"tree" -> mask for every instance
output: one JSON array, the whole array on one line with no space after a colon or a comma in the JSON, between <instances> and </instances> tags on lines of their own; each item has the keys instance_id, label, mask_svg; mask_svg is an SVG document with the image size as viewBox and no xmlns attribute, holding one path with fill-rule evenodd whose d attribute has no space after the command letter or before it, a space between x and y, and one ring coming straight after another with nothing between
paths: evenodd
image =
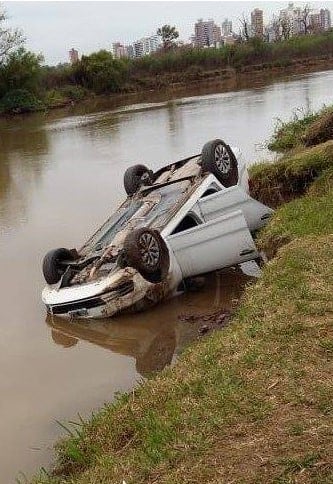
<instances>
[{"instance_id":1,"label":"tree","mask_svg":"<svg viewBox=\"0 0 333 484\"><path fill-rule=\"evenodd\" d=\"M241 19L240 17L239 21L241 25L240 34L241 38L247 42L249 41L250 37L250 25L249 21L247 17L246 18L243 12Z\"/></svg>"},{"instance_id":2,"label":"tree","mask_svg":"<svg viewBox=\"0 0 333 484\"><path fill-rule=\"evenodd\" d=\"M157 29L157 35L160 36L163 44L163 49L167 50L171 48L175 45L175 41L179 36L179 34L175 26L165 25L161 26L163 27Z\"/></svg>"},{"instance_id":3,"label":"tree","mask_svg":"<svg viewBox=\"0 0 333 484\"><path fill-rule=\"evenodd\" d=\"M127 59L114 59L111 52L103 49L88 56L82 56L81 60L72 66L73 78L77 83L86 88L94 90L96 93L117 92L119 91L126 80L128 72L128 63Z\"/></svg>"},{"instance_id":4,"label":"tree","mask_svg":"<svg viewBox=\"0 0 333 484\"><path fill-rule=\"evenodd\" d=\"M282 35L281 20L279 17L273 16L272 27L273 32L274 36L274 41L277 42L281 41Z\"/></svg>"},{"instance_id":5,"label":"tree","mask_svg":"<svg viewBox=\"0 0 333 484\"><path fill-rule=\"evenodd\" d=\"M302 28L302 34L303 32L305 36L306 35L309 33L309 20L310 12L311 10L309 5L307 3L304 8L300 11L300 16L299 21L300 25Z\"/></svg>"},{"instance_id":6,"label":"tree","mask_svg":"<svg viewBox=\"0 0 333 484\"><path fill-rule=\"evenodd\" d=\"M19 29L14 29L10 28L5 25L7 19L5 11L0 3L0 65L4 62L9 54L14 50L19 47L23 44L25 40L22 33Z\"/></svg>"},{"instance_id":7,"label":"tree","mask_svg":"<svg viewBox=\"0 0 333 484\"><path fill-rule=\"evenodd\" d=\"M281 33L283 40L287 40L291 37L292 33L292 22L290 18L288 17L284 17L286 18L280 18L281 32Z\"/></svg>"},{"instance_id":8,"label":"tree","mask_svg":"<svg viewBox=\"0 0 333 484\"><path fill-rule=\"evenodd\" d=\"M38 93L40 86L40 80L42 72L41 64L44 60L42 55L37 55L31 52L27 51L21 46L19 49L7 55L6 61L2 65L0 71L0 95L3 95L7 92L18 89L25 89L32 93Z\"/></svg>"}]
</instances>

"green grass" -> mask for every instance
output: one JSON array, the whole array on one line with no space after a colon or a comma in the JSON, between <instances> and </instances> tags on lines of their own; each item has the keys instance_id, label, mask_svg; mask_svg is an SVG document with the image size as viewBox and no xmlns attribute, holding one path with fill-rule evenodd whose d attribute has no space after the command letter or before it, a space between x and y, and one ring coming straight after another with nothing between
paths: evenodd
<instances>
[{"instance_id":1,"label":"green grass","mask_svg":"<svg viewBox=\"0 0 333 484\"><path fill-rule=\"evenodd\" d=\"M332 162L332 166L326 170L322 172L314 182L313 182L308 191L308 194L312 196L321 196L324 194L332 194L333 190L333 160Z\"/></svg>"},{"instance_id":2,"label":"green grass","mask_svg":"<svg viewBox=\"0 0 333 484\"><path fill-rule=\"evenodd\" d=\"M271 258L275 255L278 248L296 238L311 235L329 234L333 232L333 199L332 192L319 196L307 196L294 200L289 203L284 205L276 211L270 222L261 232L257 241L258 246Z\"/></svg>"},{"instance_id":3,"label":"green grass","mask_svg":"<svg viewBox=\"0 0 333 484\"><path fill-rule=\"evenodd\" d=\"M280 152L286 152L299 147L306 146L310 146L321 143L333 138L332 121L333 107L323 107L319 112L303 112L301 111L295 112L292 119L286 122L279 119L276 125L274 133L268 145L269 150Z\"/></svg>"},{"instance_id":4,"label":"green grass","mask_svg":"<svg viewBox=\"0 0 333 484\"><path fill-rule=\"evenodd\" d=\"M263 475L266 482L295 482L301 472L305 482L324 482L333 473L332 404L333 391L331 383L333 355L327 342L332 341L333 235L323 236L309 236L295 240L280 251L277 257L266 266L262 277L257 284L247 288L243 301L231 325L222 332L217 332L188 349L174 368L163 372L130 394L122 396L116 403L106 406L87 423L83 424L80 435L71 437L58 446L58 466L55 476L36 478L35 483L119 483L124 479L127 484L136 483L262 482Z\"/></svg>"},{"instance_id":5,"label":"green grass","mask_svg":"<svg viewBox=\"0 0 333 484\"><path fill-rule=\"evenodd\" d=\"M253 165L250 169L251 187L251 193L253 197L271 206L276 207L286 202L304 194L315 180L324 172L333 166L333 140L311 148L307 148L292 154L286 154L282 159L275 163L262 163Z\"/></svg>"},{"instance_id":6,"label":"green grass","mask_svg":"<svg viewBox=\"0 0 333 484\"><path fill-rule=\"evenodd\" d=\"M268 145L268 148L273 151L280 152L284 152L302 144L302 137L307 127L313 122L319 118L319 114L310 113L296 112L293 116L292 120L285 122L280 119L277 121L274 133Z\"/></svg>"}]
</instances>

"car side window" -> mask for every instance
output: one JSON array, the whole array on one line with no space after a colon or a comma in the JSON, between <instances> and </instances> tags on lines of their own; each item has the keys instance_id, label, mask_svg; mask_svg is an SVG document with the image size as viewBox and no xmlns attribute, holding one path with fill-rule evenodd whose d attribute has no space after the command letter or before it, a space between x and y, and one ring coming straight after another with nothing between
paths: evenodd
<instances>
[{"instance_id":1,"label":"car side window","mask_svg":"<svg viewBox=\"0 0 333 484\"><path fill-rule=\"evenodd\" d=\"M204 197L208 196L217 192L217 190L212 188L208 188L201 196L200 198L204 198Z\"/></svg>"},{"instance_id":2,"label":"car side window","mask_svg":"<svg viewBox=\"0 0 333 484\"><path fill-rule=\"evenodd\" d=\"M194 227L198 225L199 223L192 214L187 214L179 223L176 227L172 233L172 235L175 234L179 233Z\"/></svg>"}]
</instances>

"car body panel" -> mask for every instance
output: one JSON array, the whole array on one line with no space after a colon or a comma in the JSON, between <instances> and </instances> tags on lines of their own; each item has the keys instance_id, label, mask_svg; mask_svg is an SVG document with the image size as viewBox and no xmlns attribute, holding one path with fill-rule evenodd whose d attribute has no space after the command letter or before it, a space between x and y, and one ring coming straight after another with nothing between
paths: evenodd
<instances>
[{"instance_id":1,"label":"car body panel","mask_svg":"<svg viewBox=\"0 0 333 484\"><path fill-rule=\"evenodd\" d=\"M212 271L224 267L241 263L259 256L244 216L240 210L236 211L176 234L168 236L167 240L177 260L182 272L184 278Z\"/></svg>"},{"instance_id":2,"label":"car body panel","mask_svg":"<svg viewBox=\"0 0 333 484\"><path fill-rule=\"evenodd\" d=\"M233 213L236 210L241 210L243 213L250 231L254 231L264 226L267 221L274 212L274 211L265 205L253 199L241 186L237 185L224 189L224 190L200 199L198 202L203 218L207 222L215 219L223 214Z\"/></svg>"}]
</instances>

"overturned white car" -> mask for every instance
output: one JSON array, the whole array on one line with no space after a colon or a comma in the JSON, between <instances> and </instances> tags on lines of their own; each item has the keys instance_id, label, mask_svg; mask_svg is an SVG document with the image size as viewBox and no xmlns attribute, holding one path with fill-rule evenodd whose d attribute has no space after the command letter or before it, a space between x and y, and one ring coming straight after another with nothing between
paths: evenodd
<instances>
[{"instance_id":1,"label":"overturned white car","mask_svg":"<svg viewBox=\"0 0 333 484\"><path fill-rule=\"evenodd\" d=\"M127 169L124 176L124 184L128 197L116 211L88 241L79 250L57 249L47 253L43 262L43 273L48 285L43 289L42 298L50 314L62 316L92 318L109 317L126 309L141 310L174 293L182 281L194 276L254 259L259 256L251 234L264 225L274 210L249 197L248 188L248 179L246 167L241 161L239 153L221 140L217 139L204 144L201 154L170 164L154 173L143 165L136 165Z\"/></svg>"}]
</instances>

